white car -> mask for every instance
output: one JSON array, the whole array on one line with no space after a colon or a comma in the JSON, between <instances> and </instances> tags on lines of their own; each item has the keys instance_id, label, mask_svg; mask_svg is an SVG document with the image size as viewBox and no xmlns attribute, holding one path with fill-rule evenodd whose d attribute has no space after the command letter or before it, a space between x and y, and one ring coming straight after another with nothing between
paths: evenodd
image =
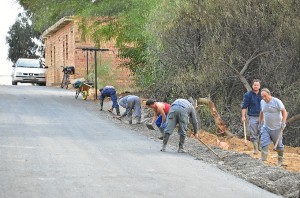
<instances>
[{"instance_id":1,"label":"white car","mask_svg":"<svg viewBox=\"0 0 300 198\"><path fill-rule=\"evenodd\" d=\"M46 70L48 67L43 65L41 59L37 59L19 58L15 64L12 66L14 67L12 75L12 85L17 85L18 82L23 83L35 83L41 86L45 86L46 84Z\"/></svg>"}]
</instances>

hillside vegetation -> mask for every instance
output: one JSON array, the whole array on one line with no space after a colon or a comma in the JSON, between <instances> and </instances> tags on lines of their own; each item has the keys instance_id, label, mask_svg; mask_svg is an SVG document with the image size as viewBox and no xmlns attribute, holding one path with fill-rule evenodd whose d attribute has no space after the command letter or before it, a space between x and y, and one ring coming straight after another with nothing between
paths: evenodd
<instances>
[{"instance_id":1,"label":"hillside vegetation","mask_svg":"<svg viewBox=\"0 0 300 198\"><path fill-rule=\"evenodd\" d=\"M82 31L84 35L91 35L95 42L100 45L103 40L115 39L120 51L120 57L129 60L125 63L133 73L137 87L145 96L171 102L176 98L199 97L211 99L215 103L220 115L227 124L233 133L242 133L241 114L240 104L248 83L257 78L262 81L262 87L268 87L274 96L280 98L284 103L289 114L289 118L300 114L300 60L300 2L293 0L246 0L238 2L234 0L128 0L124 1L116 0L93 0L63 0L58 4L52 1L32 0L19 0L20 4L28 11L32 13L32 20L37 30L43 31L62 17L68 15L83 16ZM300 123L299 118L289 123L285 131L284 138L285 144L292 146L300 146ZM203 107L198 111L201 117L203 129L213 131L214 127L214 121L207 108ZM95 23L87 27L85 21L94 16L106 16L106 25Z\"/></svg>"}]
</instances>

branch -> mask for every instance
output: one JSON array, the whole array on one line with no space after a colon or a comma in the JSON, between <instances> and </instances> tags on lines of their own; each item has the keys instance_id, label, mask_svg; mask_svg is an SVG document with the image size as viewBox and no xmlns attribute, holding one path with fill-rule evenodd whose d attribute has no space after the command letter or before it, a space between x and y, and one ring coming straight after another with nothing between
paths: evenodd
<instances>
[{"instance_id":1,"label":"branch","mask_svg":"<svg viewBox=\"0 0 300 198\"><path fill-rule=\"evenodd\" d=\"M296 115L288 119L286 122L289 124L294 122L300 120L300 114Z\"/></svg>"},{"instance_id":2,"label":"branch","mask_svg":"<svg viewBox=\"0 0 300 198\"><path fill-rule=\"evenodd\" d=\"M247 60L243 68L240 72L240 76L241 74L242 76L247 69L250 63L255 59L260 56L271 52L272 51L264 51L266 52L262 52L254 56L251 56L250 59Z\"/></svg>"},{"instance_id":3,"label":"branch","mask_svg":"<svg viewBox=\"0 0 300 198\"><path fill-rule=\"evenodd\" d=\"M204 98L200 98L196 101L199 103L201 103L207 105L210 109L212 115L214 118L216 126L217 124L218 130L218 134L225 134L227 136L232 137L233 135L230 131L227 126L221 118L217 111L215 106L213 102L209 99Z\"/></svg>"},{"instance_id":4,"label":"branch","mask_svg":"<svg viewBox=\"0 0 300 198\"><path fill-rule=\"evenodd\" d=\"M247 90L248 91L252 90L251 89L251 87L249 83L248 83L246 78L242 75L242 71L240 72L230 64L229 64L223 60L223 62L224 62L231 68L235 71L239 78L242 83ZM243 70L245 67L244 65L244 67Z\"/></svg>"},{"instance_id":5,"label":"branch","mask_svg":"<svg viewBox=\"0 0 300 198\"><path fill-rule=\"evenodd\" d=\"M266 52L262 52L254 56L252 54L251 56L246 62L244 66L240 72L231 65L227 63L223 60L223 62L224 62L231 68L236 72L240 79L240 80L248 92L249 91L251 90L251 87L247 80L243 75L248 68L249 64L255 59L260 56L271 52L272 51L264 51Z\"/></svg>"}]
</instances>

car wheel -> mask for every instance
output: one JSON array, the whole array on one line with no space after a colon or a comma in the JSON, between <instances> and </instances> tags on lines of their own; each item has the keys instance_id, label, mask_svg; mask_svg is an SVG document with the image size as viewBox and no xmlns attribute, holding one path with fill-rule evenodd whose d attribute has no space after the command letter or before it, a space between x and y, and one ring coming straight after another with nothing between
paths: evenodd
<instances>
[{"instance_id":1,"label":"car wheel","mask_svg":"<svg viewBox=\"0 0 300 198\"><path fill-rule=\"evenodd\" d=\"M12 81L12 85L17 85L17 81Z\"/></svg>"}]
</instances>

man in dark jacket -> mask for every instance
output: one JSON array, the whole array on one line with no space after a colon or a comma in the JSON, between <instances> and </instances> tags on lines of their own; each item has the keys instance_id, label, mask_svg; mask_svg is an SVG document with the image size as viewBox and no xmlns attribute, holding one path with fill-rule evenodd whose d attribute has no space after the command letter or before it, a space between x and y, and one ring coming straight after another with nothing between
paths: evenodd
<instances>
[{"instance_id":1,"label":"man in dark jacket","mask_svg":"<svg viewBox=\"0 0 300 198\"><path fill-rule=\"evenodd\" d=\"M105 97L110 97L113 103L112 108L108 110L108 111L112 113L113 112L113 108L117 109L116 110L117 115L120 115L119 106L117 100L117 96L115 88L112 86L107 85L107 86L104 87L100 89L101 94L100 94L99 98L100 102L100 111L104 110L103 109L103 101Z\"/></svg>"},{"instance_id":2,"label":"man in dark jacket","mask_svg":"<svg viewBox=\"0 0 300 198\"><path fill-rule=\"evenodd\" d=\"M180 136L179 143L179 147L178 152L182 153L183 151L184 153L183 146L185 141L186 135L188 128L189 119L191 118L193 129L194 135L197 136L198 127L198 123L196 115L195 109L192 104L188 100L184 99L176 99L171 105L168 116L167 117L166 127L164 130L163 143L161 151L165 152L167 143L169 139L169 137L173 132L177 124L179 124L179 127L178 132Z\"/></svg>"},{"instance_id":3,"label":"man in dark jacket","mask_svg":"<svg viewBox=\"0 0 300 198\"><path fill-rule=\"evenodd\" d=\"M253 153L258 155L259 137L259 122L260 108L260 104L262 99L260 91L261 82L257 79L254 79L252 85L252 90L245 93L241 107L242 109L242 122L245 123L246 121L246 112L247 112L249 124L248 125L248 131L250 131L250 140L253 144L254 149Z\"/></svg>"}]
</instances>

